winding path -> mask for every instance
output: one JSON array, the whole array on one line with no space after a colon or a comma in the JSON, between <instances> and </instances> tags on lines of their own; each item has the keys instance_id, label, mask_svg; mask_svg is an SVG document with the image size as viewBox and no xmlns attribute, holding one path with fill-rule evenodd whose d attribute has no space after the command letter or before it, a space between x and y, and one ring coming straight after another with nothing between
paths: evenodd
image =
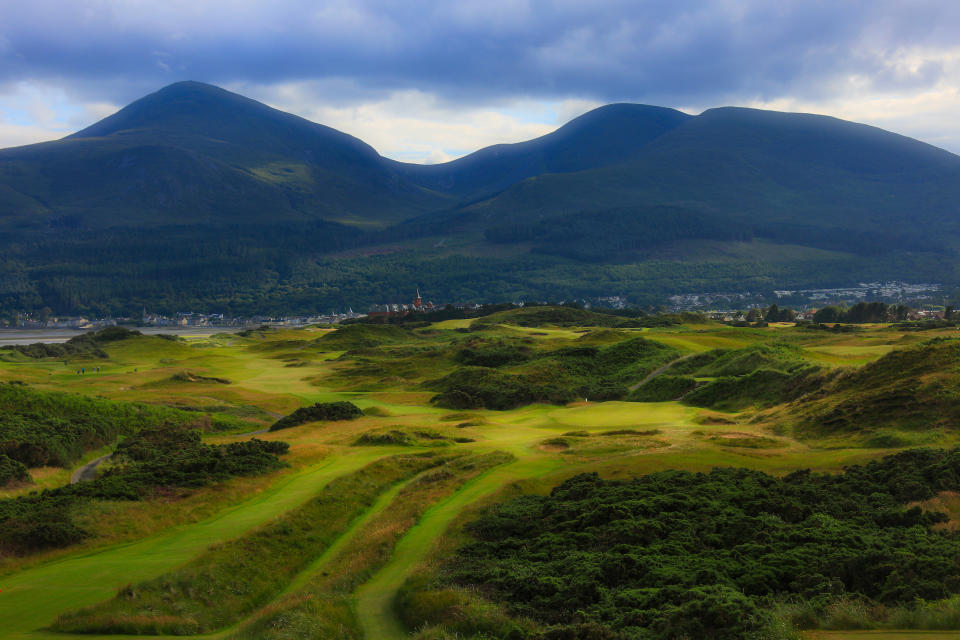
<instances>
[{"instance_id":1,"label":"winding path","mask_svg":"<svg viewBox=\"0 0 960 640\"><path fill-rule=\"evenodd\" d=\"M659 375L674 365L690 358L695 355L699 355L696 353L690 353L675 359L654 370L639 382L627 388L630 392L634 391L641 386Z\"/></svg>"},{"instance_id":2,"label":"winding path","mask_svg":"<svg viewBox=\"0 0 960 640\"><path fill-rule=\"evenodd\" d=\"M95 477L96 468L103 462L113 455L111 452L93 460L84 465L73 472L70 479L70 484L76 484L80 482L93 480Z\"/></svg>"}]
</instances>

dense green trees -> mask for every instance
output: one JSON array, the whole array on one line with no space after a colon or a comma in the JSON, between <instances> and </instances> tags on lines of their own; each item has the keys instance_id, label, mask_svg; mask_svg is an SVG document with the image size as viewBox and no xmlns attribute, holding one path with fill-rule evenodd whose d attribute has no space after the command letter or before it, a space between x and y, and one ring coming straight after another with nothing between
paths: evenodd
<instances>
[{"instance_id":1,"label":"dense green trees","mask_svg":"<svg viewBox=\"0 0 960 640\"><path fill-rule=\"evenodd\" d=\"M853 306L847 309L835 306L827 306L820 309L814 314L813 319L814 323L871 323L904 321L910 309L904 305L891 305L881 302L859 302Z\"/></svg>"}]
</instances>

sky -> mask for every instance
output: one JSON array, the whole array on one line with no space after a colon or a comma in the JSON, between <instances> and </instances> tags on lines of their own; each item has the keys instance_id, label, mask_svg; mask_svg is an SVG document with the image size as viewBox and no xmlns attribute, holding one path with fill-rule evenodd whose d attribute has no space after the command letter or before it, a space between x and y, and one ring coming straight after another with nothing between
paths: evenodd
<instances>
[{"instance_id":1,"label":"sky","mask_svg":"<svg viewBox=\"0 0 960 640\"><path fill-rule=\"evenodd\" d=\"M525 140L542 135L594 107L611 102L634 102L672 107L694 114L712 107L731 105L825 114L878 126L960 153L960 2L949 0L185 0L0 0L0 148L59 138L92 123L136 99L178 80L195 80L215 84L361 138L387 157L414 162L442 162L491 144Z\"/></svg>"}]
</instances>

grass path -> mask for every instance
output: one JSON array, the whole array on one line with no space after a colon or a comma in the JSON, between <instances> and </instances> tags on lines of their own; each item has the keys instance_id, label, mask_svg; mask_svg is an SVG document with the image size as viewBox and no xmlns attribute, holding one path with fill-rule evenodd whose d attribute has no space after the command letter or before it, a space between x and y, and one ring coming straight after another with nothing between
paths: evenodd
<instances>
[{"instance_id":1,"label":"grass path","mask_svg":"<svg viewBox=\"0 0 960 640\"><path fill-rule=\"evenodd\" d=\"M427 556L434 544L464 508L510 483L522 479L544 475L565 465L562 461L546 457L538 457L527 454L524 458L486 473L464 486L459 492L428 510L420 520L397 545L389 562L368 582L356 591L356 612L368 640L402 640L409 636L393 612L392 601L397 591L416 566Z\"/></svg>"},{"instance_id":2,"label":"grass path","mask_svg":"<svg viewBox=\"0 0 960 640\"><path fill-rule=\"evenodd\" d=\"M694 353L692 354L687 354L679 357L669 362L654 370L639 382L627 388L630 392L634 391L662 373L675 364L688 359L698 354Z\"/></svg>"},{"instance_id":3,"label":"grass path","mask_svg":"<svg viewBox=\"0 0 960 640\"><path fill-rule=\"evenodd\" d=\"M49 624L63 611L97 603L113 596L119 588L129 583L147 580L186 562L212 544L236 537L275 516L298 506L314 495L336 477L354 471L380 457L397 451L385 448L371 448L343 452L280 482L258 495L199 523L183 526L136 543L119 545L60 560L0 579L0 638L38 637L32 632Z\"/></svg>"}]
</instances>

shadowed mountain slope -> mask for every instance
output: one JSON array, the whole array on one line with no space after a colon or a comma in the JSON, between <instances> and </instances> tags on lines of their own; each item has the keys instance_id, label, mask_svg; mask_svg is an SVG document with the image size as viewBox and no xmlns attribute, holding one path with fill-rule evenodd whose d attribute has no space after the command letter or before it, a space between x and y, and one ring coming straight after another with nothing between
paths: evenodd
<instances>
[{"instance_id":1,"label":"shadowed mountain slope","mask_svg":"<svg viewBox=\"0 0 960 640\"><path fill-rule=\"evenodd\" d=\"M618 163L636 155L650 142L688 120L692 117L674 109L637 104L611 104L593 110L575 119L549 134L527 142L494 145L447 163L431 165L398 164L398 170L418 183L435 190L462 195L473 195L502 189L527 178L547 173L570 173Z\"/></svg>"},{"instance_id":2,"label":"shadowed mountain slope","mask_svg":"<svg viewBox=\"0 0 960 640\"><path fill-rule=\"evenodd\" d=\"M301 221L322 218L367 225L393 220L434 207L440 199L405 180L388 167L376 151L356 138L213 86L195 82L180 82L140 99L111 116L63 140L0 151L0 216L28 224L35 221L21 215L38 213L53 220L88 227L210 223L231 224L273 220Z\"/></svg>"},{"instance_id":3,"label":"shadowed mountain slope","mask_svg":"<svg viewBox=\"0 0 960 640\"><path fill-rule=\"evenodd\" d=\"M878 253L896 248L918 251L939 250L960 240L960 157L927 144L875 128L821 116L722 107L691 118L656 138L625 162L576 173L543 175L524 180L492 197L441 216L423 216L446 229L486 230L488 237L504 243L511 238L525 242L548 236L555 245L556 226L594 229L589 236L602 235L604 228L623 230L625 221L647 220L652 206L665 206L685 211L691 226L701 226L704 217L722 229L750 229L755 236L810 246L863 253ZM622 222L611 225L611 214ZM569 239L584 240L580 232Z\"/></svg>"}]
</instances>

